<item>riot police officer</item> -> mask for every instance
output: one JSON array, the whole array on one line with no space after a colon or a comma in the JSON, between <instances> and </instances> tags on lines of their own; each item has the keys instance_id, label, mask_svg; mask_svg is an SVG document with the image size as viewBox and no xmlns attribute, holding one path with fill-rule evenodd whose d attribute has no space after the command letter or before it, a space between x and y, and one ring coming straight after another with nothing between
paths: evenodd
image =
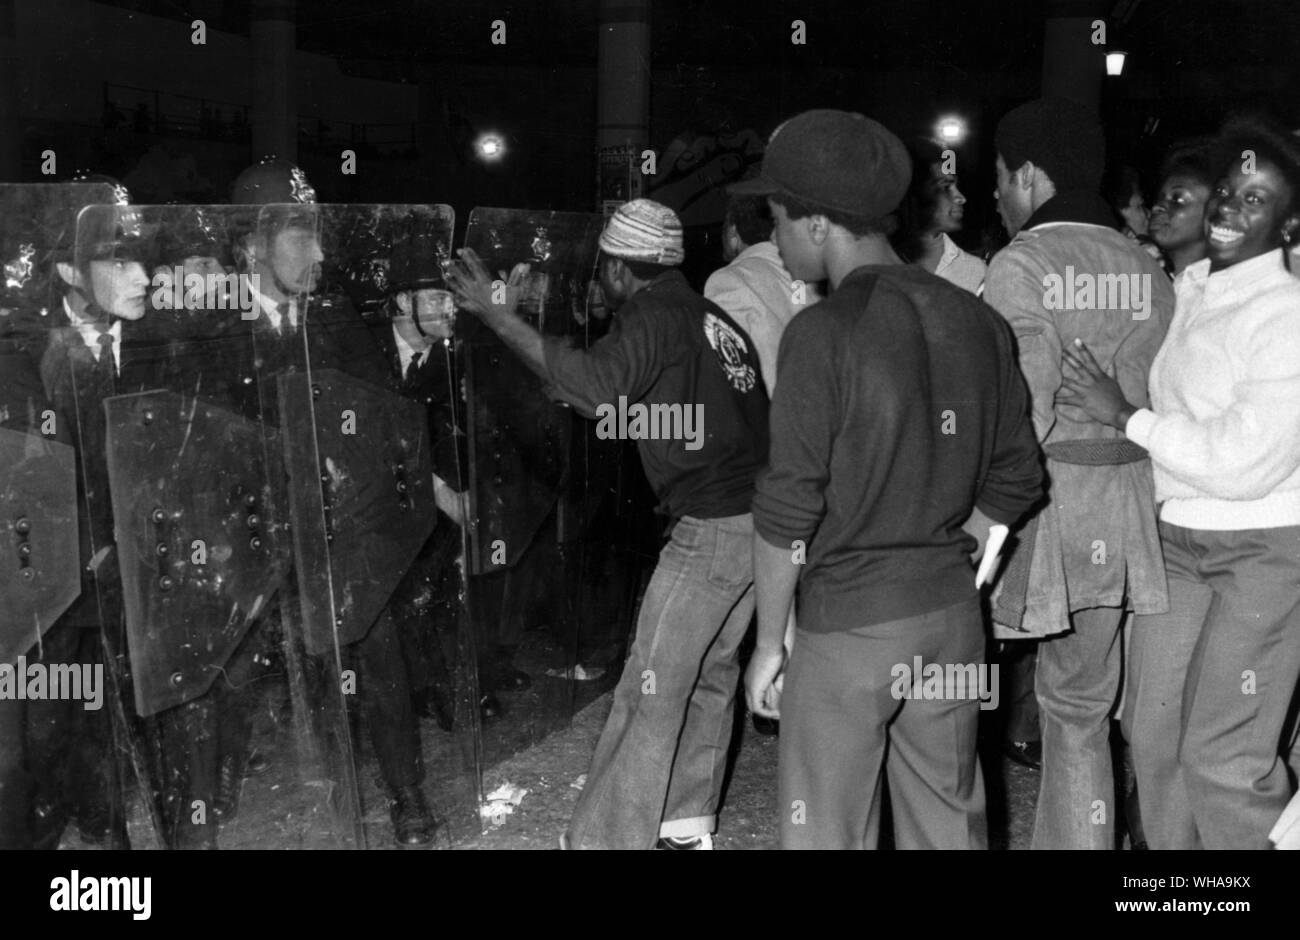
<instances>
[{"instance_id":1,"label":"riot police officer","mask_svg":"<svg viewBox=\"0 0 1300 940\"><path fill-rule=\"evenodd\" d=\"M259 393L257 416L267 425L278 425L283 436L311 434L313 429L288 426L282 403L269 392L279 376L307 370L337 370L381 388L390 380L389 366L371 332L348 298L322 281L321 216L311 187L300 170L283 160L268 157L236 178L231 199L252 210L234 239L238 272L250 279L253 309L240 318L249 344L246 365L251 367ZM417 845L431 842L435 826L420 789L423 772L407 667L398 630L387 610L359 636L337 650L344 670L357 676L357 693L346 698L365 719L388 797L395 838L402 845ZM290 621L299 616L296 584L279 599ZM330 663L317 661L322 683L329 684ZM346 552L350 546L337 543L331 551Z\"/></svg>"},{"instance_id":2,"label":"riot police officer","mask_svg":"<svg viewBox=\"0 0 1300 940\"><path fill-rule=\"evenodd\" d=\"M5 278L0 284L0 428L7 432L0 447L0 477L15 515L11 522L13 539L5 547L7 576L41 568L43 559L16 555L23 536L33 535L47 545L55 544L48 531L59 519L76 521L76 505L56 506L42 492L28 490L15 477L24 473L30 481L36 461L45 459L45 440L70 445L70 423L55 413L44 391L36 364L44 344L44 326L38 310L48 305L48 274L41 210L60 209L64 226L73 224L76 206L60 202L56 208L43 204L62 195L75 200L77 188L32 187L5 187L0 223ZM60 750L74 725L80 733L83 723L63 702L0 698L0 850L56 846L61 833L51 817L62 814ZM15 666L20 655L28 662L67 662L80 639L80 631L65 624L53 627L48 621L58 615L53 611L25 611L12 617L12 633L0 623L0 665ZM6 615L23 600L6 597ZM32 643L32 619L44 637ZM54 572L41 570L41 576L48 579Z\"/></svg>"},{"instance_id":3,"label":"riot police officer","mask_svg":"<svg viewBox=\"0 0 1300 940\"><path fill-rule=\"evenodd\" d=\"M121 204L95 214L76 230L75 241L66 228L52 257L58 322L66 324L52 329L39 366L43 385L54 409L71 421L78 457L78 501L81 517L82 596L65 615L63 627L77 630L75 659L100 665L119 675L125 650L122 640L122 599L114 544L105 442L104 400L116 394L124 353L123 339L146 314L149 278L146 272L153 239L129 206ZM66 801L85 841L125 848L126 836L123 791L108 745L113 735L107 709L78 715L67 736ZM130 197L120 185L114 188L120 201Z\"/></svg>"},{"instance_id":4,"label":"riot police officer","mask_svg":"<svg viewBox=\"0 0 1300 940\"><path fill-rule=\"evenodd\" d=\"M434 718L443 730L452 730L454 680L448 666L448 650L455 651L455 626L463 584L456 560L462 551L462 532L467 512L464 484L468 477L464 416L451 341L455 308L441 276L436 249L425 232L413 231L400 234L387 261L385 314L372 325L377 344L383 351L391 370L388 388L425 406L434 462L434 494L440 511L435 529L393 595L389 609L401 633L417 713Z\"/></svg>"},{"instance_id":5,"label":"riot police officer","mask_svg":"<svg viewBox=\"0 0 1300 940\"><path fill-rule=\"evenodd\" d=\"M227 217L218 207L186 206L154 210L159 229L148 316L127 346L128 354L120 384L130 391L163 389L228 408L237 398L238 372L227 367L240 338L233 332L239 321L228 268L231 262ZM154 713L156 782L166 845L178 849L216 849L218 824L235 816L243 774L264 772L268 762L251 748L252 713L259 700L257 680L269 675L271 642L264 631L251 629L231 652L222 643L209 644L205 666L215 677L203 693ZM203 604L201 588L193 603L173 603L170 614L207 637L219 636L232 618L229 603ZM158 656L135 649L132 657L146 669L157 669ZM147 621L140 626L134 642L148 643L153 639ZM192 520L200 527L217 524L215 519Z\"/></svg>"}]
</instances>

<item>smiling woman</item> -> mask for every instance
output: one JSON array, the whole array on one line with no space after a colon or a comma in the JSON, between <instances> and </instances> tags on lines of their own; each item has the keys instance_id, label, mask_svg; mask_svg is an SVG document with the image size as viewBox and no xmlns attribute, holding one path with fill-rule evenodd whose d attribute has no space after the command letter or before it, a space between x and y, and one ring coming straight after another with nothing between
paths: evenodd
<instances>
[{"instance_id":1,"label":"smiling woman","mask_svg":"<svg viewBox=\"0 0 1300 940\"><path fill-rule=\"evenodd\" d=\"M1195 140L1174 145L1164 158L1156 200L1150 214L1149 233L1164 254L1170 274L1176 275L1206 254L1204 223L1205 208L1220 168L1215 157L1220 153L1212 140Z\"/></svg>"},{"instance_id":2,"label":"smiling woman","mask_svg":"<svg viewBox=\"0 0 1300 940\"><path fill-rule=\"evenodd\" d=\"M1218 271L1290 244L1300 226L1300 158L1293 143L1280 134L1275 138L1264 136L1247 125L1233 126L1226 136L1231 152L1239 152L1214 188L1206 209L1206 230L1211 271Z\"/></svg>"},{"instance_id":3,"label":"smiling woman","mask_svg":"<svg viewBox=\"0 0 1300 940\"><path fill-rule=\"evenodd\" d=\"M1289 703L1300 672L1300 374L1300 336L1294 328L1300 282L1288 272L1285 249L1300 228L1300 147L1278 128L1254 121L1231 124L1222 136L1230 161L1209 194L1204 223L1207 257L1188 266L1176 282L1177 306L1174 321L1149 374L1151 409L1134 409L1081 343L1065 353L1066 375L1061 397L1148 449L1153 465L1169 594L1168 613L1135 617L1127 710L1144 827L1151 848L1267 848L1269 832L1291 797L1287 767L1279 756Z\"/></svg>"}]
</instances>

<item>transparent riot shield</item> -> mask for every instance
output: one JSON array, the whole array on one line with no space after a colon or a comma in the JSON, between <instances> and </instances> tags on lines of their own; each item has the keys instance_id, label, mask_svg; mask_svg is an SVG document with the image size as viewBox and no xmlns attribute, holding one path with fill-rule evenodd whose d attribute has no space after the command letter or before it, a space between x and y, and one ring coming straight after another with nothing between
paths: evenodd
<instances>
[{"instance_id":1,"label":"transparent riot shield","mask_svg":"<svg viewBox=\"0 0 1300 940\"><path fill-rule=\"evenodd\" d=\"M68 444L42 435L39 429L48 406L38 397L39 383L34 381L31 396L13 386L20 369L29 369L28 378L39 378L31 364L11 361L22 352L5 351L6 379L5 398L21 396L17 402L6 401L6 421L15 423L22 429L0 428L0 507L9 537L0 544L0 590L6 601L0 613L0 663L15 664L26 650L39 642L44 634L72 604L79 592L79 568L77 561L76 469L75 450ZM34 422L25 421L28 401L36 405Z\"/></svg>"},{"instance_id":2,"label":"transparent riot shield","mask_svg":"<svg viewBox=\"0 0 1300 940\"><path fill-rule=\"evenodd\" d=\"M39 675L52 666L79 666L66 655L69 640L79 633L59 621L80 593L80 579L75 452L44 392L29 345L13 331L13 308L8 308L0 330L0 594L5 599L0 608L0 850L56 845L62 832L40 831L39 820L58 810L70 769L57 749L73 726L82 724L77 702L27 700L29 663Z\"/></svg>"},{"instance_id":3,"label":"transparent riot shield","mask_svg":"<svg viewBox=\"0 0 1300 940\"><path fill-rule=\"evenodd\" d=\"M0 450L0 516L9 536L0 542L0 595L6 599L0 614L0 662L12 665L56 623L79 596L76 459L69 426L60 421L41 382L39 368L49 337L49 270L59 239L69 240L75 229L76 214L85 204L112 199L108 187L101 184L0 185L0 259L4 266L4 283L0 290Z\"/></svg>"},{"instance_id":4,"label":"transparent riot shield","mask_svg":"<svg viewBox=\"0 0 1300 940\"><path fill-rule=\"evenodd\" d=\"M0 618L0 847L111 846L152 842L151 803L146 799L141 816L145 823L127 837L128 812L146 764L131 730L117 644L116 568L110 524L106 524L100 439L81 422L90 404L94 357L82 318L85 303L64 303L72 285L82 283L75 266L78 213L87 205L114 202L114 187L100 184L0 185L0 249L5 273L0 293L0 430L0 565L4 613Z\"/></svg>"},{"instance_id":5,"label":"transparent riot shield","mask_svg":"<svg viewBox=\"0 0 1300 940\"><path fill-rule=\"evenodd\" d=\"M500 718L484 726L484 761L488 766L534 744L606 689L622 665L617 649L627 630L620 612L599 602L590 589L604 567L589 546L612 531L597 522L611 504L619 453L618 443L596 441L592 424L549 398L541 382L492 332L463 313L468 407L471 511L476 520L471 559L474 584L485 599L481 628L480 683L494 700ZM603 332L595 265L601 218L594 214L475 208L469 219L464 243L478 254L494 277L507 274L517 263L529 263L530 270L518 313L544 334L587 347Z\"/></svg>"},{"instance_id":6,"label":"transparent riot shield","mask_svg":"<svg viewBox=\"0 0 1300 940\"><path fill-rule=\"evenodd\" d=\"M273 262L263 270L262 287L282 296L280 332L300 331L301 367L281 371L276 381L298 607L294 624L304 676L336 691L335 701L350 743L360 845L444 844L458 831L476 826L479 801L473 639L464 630L460 502L458 375L452 344L421 329L451 318L440 270L448 255L454 218L451 208L437 205L265 206L258 230Z\"/></svg>"},{"instance_id":7,"label":"transparent riot shield","mask_svg":"<svg viewBox=\"0 0 1300 940\"><path fill-rule=\"evenodd\" d=\"M89 287L88 308L99 317L99 332L114 334L115 369L99 359L91 373L95 392L78 411L80 436L102 448L102 503L94 507L112 529L119 628L113 644L119 652L132 741L142 758L137 787L151 811L157 843L169 848L342 847L359 844L360 819L346 722L337 687L303 681L289 502L277 384L281 372L305 367L305 356L276 355L258 333L259 294L249 258L259 253L259 208L208 206L95 207L84 210L78 223L76 269Z\"/></svg>"}]
</instances>

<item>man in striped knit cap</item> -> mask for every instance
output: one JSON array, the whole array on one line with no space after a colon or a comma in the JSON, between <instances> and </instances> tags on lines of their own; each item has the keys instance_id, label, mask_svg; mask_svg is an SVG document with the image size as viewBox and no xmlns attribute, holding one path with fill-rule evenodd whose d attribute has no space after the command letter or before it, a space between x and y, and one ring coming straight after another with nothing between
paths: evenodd
<instances>
[{"instance_id":1,"label":"man in striped knit cap","mask_svg":"<svg viewBox=\"0 0 1300 940\"><path fill-rule=\"evenodd\" d=\"M599 238L599 275L607 306L617 311L610 332L586 351L539 333L513 313L526 265L516 266L506 290L496 292L480 260L468 249L450 276L462 307L478 315L552 388L552 394L599 422L598 435L634 439L670 534L641 605L635 638L570 827L561 842L574 848L711 848L739 678L738 648L754 609L750 508L755 476L766 460L768 402L753 341L726 312L691 289L677 267L684 260L681 223L671 208L640 198L617 209Z\"/></svg>"}]
</instances>

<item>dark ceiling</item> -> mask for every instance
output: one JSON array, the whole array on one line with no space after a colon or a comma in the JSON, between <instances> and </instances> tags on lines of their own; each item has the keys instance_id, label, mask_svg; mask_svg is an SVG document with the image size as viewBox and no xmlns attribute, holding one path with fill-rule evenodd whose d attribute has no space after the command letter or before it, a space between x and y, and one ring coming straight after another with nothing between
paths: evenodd
<instances>
[{"instance_id":1,"label":"dark ceiling","mask_svg":"<svg viewBox=\"0 0 1300 940\"><path fill-rule=\"evenodd\" d=\"M847 67L902 65L939 68L987 67L1037 69L1045 0L819 0L652 0L653 55L656 65L750 66L778 62L788 67L806 64ZM298 47L346 59L367 59L401 63L592 64L596 55L597 0L501 0L487 5L478 0L297 0ZM1112 43L1123 42L1134 54L1133 64L1170 68L1182 61L1211 66L1292 65L1300 48L1300 0L1120 0L1111 5ZM252 0L106 0L115 6L186 21L203 17L213 27L247 33ZM807 22L808 44L802 48L790 45L790 22L797 17ZM492 20L506 20L508 44L502 48L489 43Z\"/></svg>"}]
</instances>

